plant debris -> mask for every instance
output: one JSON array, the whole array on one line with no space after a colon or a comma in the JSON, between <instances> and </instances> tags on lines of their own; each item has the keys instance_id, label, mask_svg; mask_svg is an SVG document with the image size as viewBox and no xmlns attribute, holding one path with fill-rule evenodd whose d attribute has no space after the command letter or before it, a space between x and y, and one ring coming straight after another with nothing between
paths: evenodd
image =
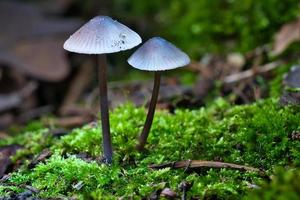
<instances>
[{"instance_id":1,"label":"plant debris","mask_svg":"<svg viewBox=\"0 0 300 200\"><path fill-rule=\"evenodd\" d=\"M285 51L293 42L300 41L300 18L297 20L284 25L276 35L275 38L275 42L273 52L276 55L278 55Z\"/></svg>"},{"instance_id":2,"label":"plant debris","mask_svg":"<svg viewBox=\"0 0 300 200\"><path fill-rule=\"evenodd\" d=\"M2 147L0 147L0 164L1 162L0 169L0 178L2 178L5 174L11 165L13 164L10 157L14 155L15 155L16 151L22 148L20 145L12 144L14 145L9 145Z\"/></svg>"},{"instance_id":3,"label":"plant debris","mask_svg":"<svg viewBox=\"0 0 300 200\"><path fill-rule=\"evenodd\" d=\"M49 149L45 149L31 161L28 166L31 169L35 167L35 166L41 162L45 161L46 159L50 157L52 153L51 152Z\"/></svg>"},{"instance_id":4,"label":"plant debris","mask_svg":"<svg viewBox=\"0 0 300 200\"><path fill-rule=\"evenodd\" d=\"M260 169L255 168L242 165L233 164L229 163L219 162L210 161L196 160L187 160L185 161L173 162L164 164L156 165L150 165L149 168L154 169L161 169L170 167L172 169L177 169L184 168L185 170L186 171L190 169L209 168L224 168L235 169L243 171L247 171L262 172Z\"/></svg>"},{"instance_id":5,"label":"plant debris","mask_svg":"<svg viewBox=\"0 0 300 200\"><path fill-rule=\"evenodd\" d=\"M174 199L179 196L178 195L176 192L169 188L165 188L161 191L160 196L170 199Z\"/></svg>"},{"instance_id":6,"label":"plant debris","mask_svg":"<svg viewBox=\"0 0 300 200\"><path fill-rule=\"evenodd\" d=\"M150 134L146 152L140 153L135 150L137 134L139 133L146 114L144 108L137 108L130 103L117 108L112 112L111 123L116 155L111 166L103 165L97 156L102 155L100 146L101 142L99 125L92 123L81 128L77 128L71 131L67 135L59 137L49 137L49 129L32 122L25 133L18 136L0 141L0 145L15 144L24 145L25 148L20 150L14 160L22 163L33 155L39 155L43 149L48 148L53 154L30 170L23 164L19 171L15 171L6 179L6 183L13 183L18 186L23 184L32 186L40 191L36 196L47 198L56 198L62 196L72 196L83 197L83 194L91 194L86 198L97 199L104 196L115 198L148 198L155 193L156 199L160 197L163 190L169 188L178 194L178 198L184 194L178 187L181 182L186 181L192 185L190 189L185 191L186 199L195 198L208 198L213 196L217 198L237 198L245 195L252 190L250 187L260 186L260 182L268 178L272 173L272 169L281 166L290 168L299 162L298 145L298 140L292 139L292 132L299 133L299 107L295 106L280 107L276 99L270 99L247 105L233 106L223 99L218 99L208 107L196 110L177 109L173 114L163 111L158 111L153 122L153 128ZM153 170L148 166L152 163L167 163L160 167L167 167L157 170ZM171 170L173 161L183 158L191 158L174 164L174 167L181 167L182 170ZM12 187L0 186L0 194L5 195L7 190ZM232 163L247 163L247 166L231 164ZM173 145L175 140L180 145ZM217 162L210 162L210 160L220 160ZM188 170L188 174L183 172Z\"/></svg>"},{"instance_id":7,"label":"plant debris","mask_svg":"<svg viewBox=\"0 0 300 200\"><path fill-rule=\"evenodd\" d=\"M283 62L275 61L277 62L273 62L260 67L253 68L236 74L234 74L224 77L224 83L229 84L230 84L241 81L245 79L250 78L259 74L267 73L268 72L275 69L283 64L281 63Z\"/></svg>"}]
</instances>

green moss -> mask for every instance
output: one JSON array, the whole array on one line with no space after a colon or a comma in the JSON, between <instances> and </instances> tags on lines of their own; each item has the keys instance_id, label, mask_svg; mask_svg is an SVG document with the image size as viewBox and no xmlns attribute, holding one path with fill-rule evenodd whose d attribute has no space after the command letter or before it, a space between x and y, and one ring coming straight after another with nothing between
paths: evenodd
<instances>
[{"instance_id":1,"label":"green moss","mask_svg":"<svg viewBox=\"0 0 300 200\"><path fill-rule=\"evenodd\" d=\"M14 137L11 137L5 140L0 141L0 146L2 146L12 144L18 144L22 146L21 150L17 151L17 153L13 158L13 160L15 160L36 154L40 152L47 146L49 146L52 141L52 139L46 136L47 130L48 129L43 128L42 129L38 129L34 131L25 132Z\"/></svg>"},{"instance_id":2,"label":"green moss","mask_svg":"<svg viewBox=\"0 0 300 200\"><path fill-rule=\"evenodd\" d=\"M11 195L9 194L16 193L20 193L24 191L25 190L18 188L20 187L14 186L12 186L0 185L0 197L7 197Z\"/></svg>"},{"instance_id":3,"label":"green moss","mask_svg":"<svg viewBox=\"0 0 300 200\"><path fill-rule=\"evenodd\" d=\"M122 19L129 19L136 24L140 24L142 20L146 21L147 27L143 27L144 34L153 35L161 35L173 41L182 48L186 50L192 57L196 58L208 52L220 52L237 51L246 52L252 50L257 47L272 42L274 34L279 30L282 25L295 19L299 16L299 0L288 0L283 2L279 0L266 0L262 1L252 0L223 0L207 1L179 0L165 1L155 0L144 2L137 0L113 0L112 8L112 14Z\"/></svg>"},{"instance_id":4,"label":"green moss","mask_svg":"<svg viewBox=\"0 0 300 200\"><path fill-rule=\"evenodd\" d=\"M181 192L176 188L181 181L186 180L194 184L188 193L189 197L196 197L208 199L239 199L249 191L249 185L261 182L262 178L256 173L243 173L239 171L226 169L219 170L211 169L198 172L185 173L184 170L177 170L165 169L157 171L150 170L147 166L150 164L191 159L200 160L220 160L265 169L270 175L276 166L291 166L298 167L300 163L300 141L290 139L290 134L294 131L300 131L300 107L279 107L276 99L265 100L249 105L233 106L223 99L218 99L206 108L201 108L197 110L176 110L175 115L162 111L156 113L151 132L148 140L147 151L140 153L135 150L136 139L142 127L146 115L144 108L137 108L130 104L124 105L114 110L111 115L111 124L115 154L113 166L111 167L93 162L87 162L75 157L75 155L83 152L94 157L101 156L101 131L98 125L90 125L73 130L70 134L59 139L44 136L47 130L42 129L27 133L14 139L8 139L6 143L16 142L25 145L29 150L26 155L40 151L45 147L49 147L54 154L44 163L37 165L32 171L24 167L12 174L9 182L17 184L28 184L42 191L39 195L45 198L49 197L76 196L80 198L89 198L100 199L104 196L113 199L118 197L135 198L148 197L153 191L169 187L179 193ZM2 189L0 195L6 192Z\"/></svg>"},{"instance_id":5,"label":"green moss","mask_svg":"<svg viewBox=\"0 0 300 200\"><path fill-rule=\"evenodd\" d=\"M275 171L275 175L272 178L271 182L265 182L261 184L260 189L255 190L249 194L243 199L248 200L257 200L262 199L269 200L276 199L283 200L287 199L292 200L298 200L300 196L300 187L299 183L300 177L300 170L298 169L291 169L287 170L283 168L280 168Z\"/></svg>"}]
</instances>

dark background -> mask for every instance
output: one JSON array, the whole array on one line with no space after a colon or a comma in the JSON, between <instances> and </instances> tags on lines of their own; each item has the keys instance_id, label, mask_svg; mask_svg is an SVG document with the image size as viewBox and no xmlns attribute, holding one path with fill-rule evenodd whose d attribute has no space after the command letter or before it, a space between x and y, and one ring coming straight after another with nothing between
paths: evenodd
<instances>
[{"instance_id":1,"label":"dark background","mask_svg":"<svg viewBox=\"0 0 300 200\"><path fill-rule=\"evenodd\" d=\"M4 130L17 124L25 124L33 119L52 116L56 121L53 125L73 127L95 119L98 109L98 98L96 68L93 56L79 55L66 52L62 47L64 41L83 24L96 15L108 15L136 31L145 41L154 36L160 36L170 41L187 53L192 58L192 63L184 68L164 73L158 107L172 111L177 107L190 108L197 108L209 103L213 98L224 97L236 104L249 103L262 98L271 97L279 98L283 74L299 63L299 54L300 8L298 0L267 0L263 1L253 0L171 0L153 0L149 1L131 0L52 0L45 1L31 0L16 1L12 0L1 0L0 6L0 128ZM109 97L111 109L129 100L138 106L146 105L151 96L153 73L146 73L131 68L126 61L135 49L109 55ZM243 78L243 71L249 72L250 76Z\"/></svg>"}]
</instances>

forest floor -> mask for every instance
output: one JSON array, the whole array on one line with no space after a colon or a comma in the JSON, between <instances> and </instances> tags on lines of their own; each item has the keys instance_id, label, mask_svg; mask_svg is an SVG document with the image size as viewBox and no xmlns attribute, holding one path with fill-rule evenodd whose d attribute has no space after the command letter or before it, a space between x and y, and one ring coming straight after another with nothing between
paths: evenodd
<instances>
[{"instance_id":1,"label":"forest floor","mask_svg":"<svg viewBox=\"0 0 300 200\"><path fill-rule=\"evenodd\" d=\"M0 200L27 199L215 199L300 199L300 100L299 33L300 27L298 1L284 2L280 7L278 2L250 1L246 4L235 1L227 1L229 9L222 9L224 2L214 4L194 1L187 12L185 6L186 2L174 1L171 5L163 1L138 1L142 4L126 1L130 7L104 1L95 1L95 5L83 6L91 1L57 1L50 1L54 7L45 4L38 7L16 1L1 1L0 11L4 14L0 23L4 27L13 23L8 29L4 28L0 43L0 66L5 66L0 74ZM144 106L152 92L151 74L127 70L127 54L111 56L108 78L110 82L108 87L111 110L110 120L114 153L113 163L109 165L102 163L102 143L100 121L97 117L99 109L96 66L92 57L66 55L62 48L62 42L83 22L72 17L74 15L82 19L99 14L97 7L113 11L120 20L136 26L145 37L157 32L170 38L178 38L173 42L191 52L193 62L186 67L170 73L164 73L156 113L145 151L139 153L136 149L138 135L142 129L147 111ZM162 22L148 23L153 19L169 15L169 27L157 26ZM127 10L131 8L135 10L145 7L145 17L136 18L136 13ZM24 26L30 27L21 33L19 29ZM41 34L38 30L43 30L43 37L35 37ZM55 7L57 19L52 17ZM202 17L196 20L200 9ZM181 17L183 11L190 17ZM70 8L74 13L66 14ZM120 13L120 7L127 9ZM218 15L221 20L214 20ZM154 9L159 11L152 15ZM228 25L232 26L227 33Z\"/></svg>"},{"instance_id":2,"label":"forest floor","mask_svg":"<svg viewBox=\"0 0 300 200\"><path fill-rule=\"evenodd\" d=\"M39 121L33 122L23 129L23 134L1 140L0 144L2 153L9 148L18 149L16 154L12 158L14 164L9 163L11 167L16 168L2 178L0 185L0 195L2 199L29 197L34 199L55 198L86 198L100 199L104 197L108 199L172 198L201 199L252 199L280 195L288 199L298 199L300 195L300 190L298 182L300 174L300 110L300 106L280 106L277 99L270 98L247 105L232 105L222 98L218 98L208 106L195 110L178 109L173 113L162 111L157 112L145 151L141 153L135 150L136 139L144 121L146 113L145 108L138 108L128 103L115 109L111 114L111 123L114 151L114 163L110 166L101 163L101 130L97 122L66 132L55 129L45 128ZM196 160L217 161L217 166L213 165L203 166ZM154 169L149 165L170 163L166 168ZM223 162L234 164L243 165L239 170L229 165L222 166ZM181 162L182 168L177 168Z\"/></svg>"}]
</instances>

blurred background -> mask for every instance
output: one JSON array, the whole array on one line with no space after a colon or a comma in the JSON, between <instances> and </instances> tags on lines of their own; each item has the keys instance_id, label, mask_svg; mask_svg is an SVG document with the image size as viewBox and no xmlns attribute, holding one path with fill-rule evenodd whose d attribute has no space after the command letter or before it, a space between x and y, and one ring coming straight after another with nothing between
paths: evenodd
<instances>
[{"instance_id":1,"label":"blurred background","mask_svg":"<svg viewBox=\"0 0 300 200\"><path fill-rule=\"evenodd\" d=\"M187 53L193 61L189 66L163 74L158 107L173 112L175 108L186 108L193 109L209 104L214 98L223 97L235 104L243 104L270 97L279 98L282 104L300 102L299 93L282 92L284 88L299 84L300 74L298 66L300 55L300 0L212 0L154 0L148 1L132 0L6 0L0 0L0 127L2 135L9 128L43 117L46 125L68 128L75 127L95 120L99 110L96 67L93 56L80 55L66 52L62 47L65 40L87 21L97 15L108 15L136 31L145 41L154 36L160 36L170 41ZM131 102L138 106L147 105L152 93L153 74L139 71L130 67L126 61L135 49L108 55L109 65L109 98L111 109L125 102Z\"/></svg>"}]
</instances>

